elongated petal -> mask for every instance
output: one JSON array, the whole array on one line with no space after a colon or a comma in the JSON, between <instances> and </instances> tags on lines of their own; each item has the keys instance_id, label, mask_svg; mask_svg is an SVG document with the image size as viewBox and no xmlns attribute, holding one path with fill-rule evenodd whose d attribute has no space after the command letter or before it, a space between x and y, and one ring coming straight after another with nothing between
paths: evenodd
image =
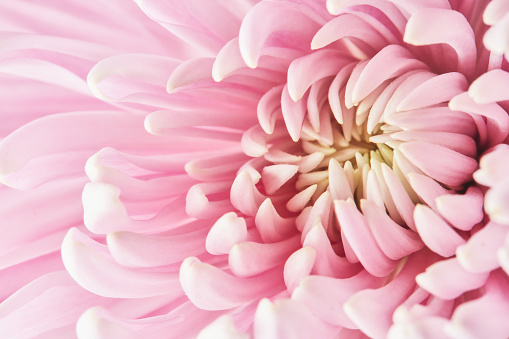
<instances>
[{"instance_id":1,"label":"elongated petal","mask_svg":"<svg viewBox=\"0 0 509 339\"><path fill-rule=\"evenodd\" d=\"M509 85L509 73L498 68L497 70L493 70L482 75L474 81L468 90L468 94L478 103L482 104L505 100L509 100L508 93L502 89L505 88Z\"/></svg>"},{"instance_id":2,"label":"elongated petal","mask_svg":"<svg viewBox=\"0 0 509 339\"><path fill-rule=\"evenodd\" d=\"M361 200L361 206L363 213L366 217L370 228L378 244L383 252L392 260L397 260L409 254L421 249L424 245L420 239L417 233L406 229L397 224L388 216L383 208L368 200Z\"/></svg>"},{"instance_id":3,"label":"elongated petal","mask_svg":"<svg viewBox=\"0 0 509 339\"><path fill-rule=\"evenodd\" d=\"M477 299L459 306L454 313L451 320L451 324L447 331L450 336L457 339L467 336L480 338L486 336L493 338L505 338L509 333L509 326L504 320L509 313L509 308L504 299L508 292L505 279L499 271L491 275L486 286L486 294Z\"/></svg>"},{"instance_id":4,"label":"elongated petal","mask_svg":"<svg viewBox=\"0 0 509 339\"><path fill-rule=\"evenodd\" d=\"M458 60L457 70L467 76L471 76L474 71L477 51L475 45L474 34L470 25L463 15L455 11L443 9L438 9L426 8L418 11L411 16L406 27L404 38L405 42L418 46L437 44L447 44L455 50Z\"/></svg>"},{"instance_id":5,"label":"elongated petal","mask_svg":"<svg viewBox=\"0 0 509 339\"><path fill-rule=\"evenodd\" d=\"M422 252L415 255L411 256L397 276L393 280L383 287L376 289L366 289L358 292L348 299L344 306L345 312L352 322L367 335L374 338L385 338L392 323L392 315L395 309L409 296L415 288L415 278L416 274L423 270L432 259L428 252Z\"/></svg>"},{"instance_id":6,"label":"elongated petal","mask_svg":"<svg viewBox=\"0 0 509 339\"><path fill-rule=\"evenodd\" d=\"M418 86L403 99L399 104L397 108L398 111L402 111L416 109L425 107L448 101L456 95L461 93L467 90L468 84L466 79L462 73L452 72L439 75L428 80Z\"/></svg>"},{"instance_id":7,"label":"elongated petal","mask_svg":"<svg viewBox=\"0 0 509 339\"><path fill-rule=\"evenodd\" d=\"M131 270L116 263L106 251L104 246L94 241L84 234L75 228L73 228L68 233L62 246L62 257L66 268L71 276L81 285L86 289L96 294L109 297L120 298L137 298L167 294L174 294L177 296L182 293L179 285L177 273L150 272L135 271Z\"/></svg>"},{"instance_id":8,"label":"elongated petal","mask_svg":"<svg viewBox=\"0 0 509 339\"><path fill-rule=\"evenodd\" d=\"M202 262L196 258L192 257L183 261L180 271L180 282L186 294L193 303L198 307L205 310L219 310L230 309L260 299L264 296L282 290L282 278L278 270L273 270L257 276L249 278L238 278L227 273L218 268Z\"/></svg>"},{"instance_id":9,"label":"elongated petal","mask_svg":"<svg viewBox=\"0 0 509 339\"><path fill-rule=\"evenodd\" d=\"M450 300L458 297L467 291L475 289L484 285L488 278L488 273L480 273L482 274L468 272L459 264L457 258L447 260L442 261L433 265L426 269L425 273L420 274L416 278L417 283L426 290L442 299Z\"/></svg>"},{"instance_id":10,"label":"elongated petal","mask_svg":"<svg viewBox=\"0 0 509 339\"><path fill-rule=\"evenodd\" d=\"M241 53L247 65L252 68L256 67L259 59L262 54L269 36L277 34L291 36L298 41L305 42L301 45L306 46L305 41L311 41L312 35L319 27L317 23L302 12L293 8L289 3L281 2L276 5L272 5L262 2L252 9L244 19L241 26L239 34L239 44ZM257 24L261 18L270 24L261 27ZM273 47L287 47L283 40L279 40L282 42ZM299 22L298 26L293 25L295 22Z\"/></svg>"},{"instance_id":11,"label":"elongated petal","mask_svg":"<svg viewBox=\"0 0 509 339\"><path fill-rule=\"evenodd\" d=\"M197 339L212 339L220 337L226 339L249 339L249 335L241 332L236 329L232 319L230 316L225 315L220 317L210 324L203 329L198 335Z\"/></svg>"},{"instance_id":12,"label":"elongated petal","mask_svg":"<svg viewBox=\"0 0 509 339\"><path fill-rule=\"evenodd\" d=\"M343 304L355 293L363 289L379 287L381 280L371 275L364 270L352 277L344 279L335 279L330 277L318 276L310 276L303 279L292 295L292 299L303 302L314 313L320 316L321 319L333 325L342 326L349 328L357 328L346 315L343 309Z\"/></svg>"},{"instance_id":13,"label":"elongated petal","mask_svg":"<svg viewBox=\"0 0 509 339\"><path fill-rule=\"evenodd\" d=\"M280 300L273 303L267 299L262 299L258 305L254 321L254 339L276 338L285 339L303 339L315 336L324 338L333 336L337 332L337 328L326 324L299 303L291 300Z\"/></svg>"},{"instance_id":14,"label":"elongated petal","mask_svg":"<svg viewBox=\"0 0 509 339\"><path fill-rule=\"evenodd\" d=\"M477 169L477 162L472 158L463 155L447 148L429 143L419 142L410 142L403 144L400 148L401 152L411 161L425 173L438 181L450 186L458 186L472 179L473 172Z\"/></svg>"},{"instance_id":15,"label":"elongated petal","mask_svg":"<svg viewBox=\"0 0 509 339\"><path fill-rule=\"evenodd\" d=\"M236 276L241 277L250 277L266 271L284 263L289 256L300 246L300 239L299 234L280 242L264 244L265 243L247 242L243 242L233 246L229 253L229 267Z\"/></svg>"},{"instance_id":16,"label":"elongated petal","mask_svg":"<svg viewBox=\"0 0 509 339\"><path fill-rule=\"evenodd\" d=\"M356 255L367 271L376 276L385 276L396 267L396 263L388 258L381 250L369 228L368 224L363 215L359 212L351 201L347 202L335 200L334 204L335 208L335 212L342 230L346 236L349 243L352 247Z\"/></svg>"},{"instance_id":17,"label":"elongated petal","mask_svg":"<svg viewBox=\"0 0 509 339\"><path fill-rule=\"evenodd\" d=\"M476 224L482 220L484 216L483 210L483 196L481 190L475 187L471 187L467 191L465 195L454 194L441 196L436 199L437 208L441 216L455 227L462 230L468 231Z\"/></svg>"},{"instance_id":18,"label":"elongated petal","mask_svg":"<svg viewBox=\"0 0 509 339\"><path fill-rule=\"evenodd\" d=\"M432 211L429 207L422 205L417 205L414 211L414 216L417 229L424 243L433 251L445 257L453 256L457 247L465 243L465 240L460 236L441 218Z\"/></svg>"},{"instance_id":19,"label":"elongated petal","mask_svg":"<svg viewBox=\"0 0 509 339\"><path fill-rule=\"evenodd\" d=\"M467 270L476 273L488 272L497 268L500 266L497 257L497 251L503 246L505 237L508 233L507 226L498 224L494 222L490 222L486 226L471 237L466 244L458 247L456 254L461 265Z\"/></svg>"},{"instance_id":20,"label":"elongated petal","mask_svg":"<svg viewBox=\"0 0 509 339\"><path fill-rule=\"evenodd\" d=\"M317 256L315 250L309 246L305 246L300 249L294 252L288 259L285 264L284 269L284 279L286 287L291 294L298 285L302 279L310 274L312 270Z\"/></svg>"},{"instance_id":21,"label":"elongated petal","mask_svg":"<svg viewBox=\"0 0 509 339\"><path fill-rule=\"evenodd\" d=\"M124 266L145 267L155 267L180 262L190 255L205 252L204 243L206 232L204 229L186 234L171 236L153 236L145 235L129 232L118 232L108 234L107 239L108 248L116 261Z\"/></svg>"},{"instance_id":22,"label":"elongated petal","mask_svg":"<svg viewBox=\"0 0 509 339\"><path fill-rule=\"evenodd\" d=\"M396 45L391 45L386 47L371 59L366 66L355 85L352 95L352 100L354 104L357 103L364 98L382 83L386 80L399 76L409 71L426 67L423 63L413 58L408 52L408 51Z\"/></svg>"}]
</instances>

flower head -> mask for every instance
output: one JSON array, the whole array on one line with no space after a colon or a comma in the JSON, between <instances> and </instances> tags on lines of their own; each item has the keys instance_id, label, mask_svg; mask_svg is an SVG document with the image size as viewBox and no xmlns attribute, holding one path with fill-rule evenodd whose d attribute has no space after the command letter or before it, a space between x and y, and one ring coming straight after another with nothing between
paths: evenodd
<instances>
[{"instance_id":1,"label":"flower head","mask_svg":"<svg viewBox=\"0 0 509 339\"><path fill-rule=\"evenodd\" d=\"M256 338L506 338L509 331L503 320L509 313L507 212L506 143L509 133L507 44L505 2L429 2L370 0L356 1L283 0L210 2L138 0L139 10L126 5L126 17L108 21L112 36L104 36L87 26L64 34L46 22L30 27L31 33L11 28L3 34L14 46L3 60L9 73L26 76L26 65L33 67L28 77L52 84L41 87L56 96L55 83L77 96L70 104L58 93L54 115L31 115L0 143L0 174L6 185L33 191L22 194L5 188L5 196L32 203L30 210L46 217L25 216L34 226L7 240L6 265L25 272L42 262L30 278L17 281L16 288L38 277L0 304L6 323L25 315L34 303L45 309L47 294L58 300L73 296L60 310L52 309L26 337L69 333L76 326L79 338ZM55 11L41 7L61 20L78 17L78 4ZM103 16L93 6L87 7L90 23ZM57 81L42 78L43 71L57 72ZM91 97L83 86L84 75L93 94L104 102ZM55 252L62 238L62 264ZM83 222L77 201L83 202ZM52 191L56 198L44 205ZM12 5L17 14L23 6ZM66 200L74 206L61 208Z\"/></svg>"}]
</instances>

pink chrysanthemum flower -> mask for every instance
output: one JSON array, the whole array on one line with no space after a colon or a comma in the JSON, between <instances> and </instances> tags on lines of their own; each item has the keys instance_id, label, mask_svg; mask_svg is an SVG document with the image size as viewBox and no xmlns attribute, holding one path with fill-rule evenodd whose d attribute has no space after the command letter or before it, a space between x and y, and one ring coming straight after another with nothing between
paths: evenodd
<instances>
[{"instance_id":1,"label":"pink chrysanthemum flower","mask_svg":"<svg viewBox=\"0 0 509 339\"><path fill-rule=\"evenodd\" d=\"M0 146L0 171L2 183L20 190L0 188L2 225L0 333L9 338L198 338L245 339L334 338L507 338L509 309L509 145L508 1L314 0L216 1L165 0L111 1L104 3L71 1L55 7L50 0L33 2L21 0L0 6L0 104L6 116Z\"/></svg>"}]
</instances>

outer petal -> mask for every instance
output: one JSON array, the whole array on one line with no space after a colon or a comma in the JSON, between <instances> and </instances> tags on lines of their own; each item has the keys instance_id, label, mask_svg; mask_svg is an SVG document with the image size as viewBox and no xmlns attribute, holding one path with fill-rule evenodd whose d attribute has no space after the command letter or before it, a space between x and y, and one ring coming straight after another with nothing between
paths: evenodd
<instances>
[{"instance_id":1,"label":"outer petal","mask_svg":"<svg viewBox=\"0 0 509 339\"><path fill-rule=\"evenodd\" d=\"M407 25L404 38L405 42L418 46L437 44L446 44L450 46L455 50L458 60L457 70L468 77L472 75L475 69L477 51L476 50L475 37L470 25L464 16L458 12L445 9L426 8L416 11L410 18Z\"/></svg>"},{"instance_id":2,"label":"outer petal","mask_svg":"<svg viewBox=\"0 0 509 339\"><path fill-rule=\"evenodd\" d=\"M229 309L258 300L267 295L275 294L283 289L282 279L279 268L254 277L242 279L231 275L213 266L203 263L196 258L191 257L183 261L180 271L180 282L186 294L193 303L198 307L205 310L220 310Z\"/></svg>"},{"instance_id":3,"label":"outer petal","mask_svg":"<svg viewBox=\"0 0 509 339\"><path fill-rule=\"evenodd\" d=\"M105 250L104 246L97 243L73 227L68 233L62 246L62 257L66 268L73 278L81 285L90 291L96 294L109 297L124 298L136 298L168 294L174 294L177 298L182 292L178 280L178 276L176 272L171 273L157 272L149 272L135 271L121 266L114 262L109 254Z\"/></svg>"},{"instance_id":4,"label":"outer petal","mask_svg":"<svg viewBox=\"0 0 509 339\"><path fill-rule=\"evenodd\" d=\"M266 299L262 299L258 305L254 321L254 339L305 339L313 337L324 338L333 337L338 329L322 322L319 318L314 315L303 305L297 302L290 300L279 300L273 303Z\"/></svg>"}]
</instances>

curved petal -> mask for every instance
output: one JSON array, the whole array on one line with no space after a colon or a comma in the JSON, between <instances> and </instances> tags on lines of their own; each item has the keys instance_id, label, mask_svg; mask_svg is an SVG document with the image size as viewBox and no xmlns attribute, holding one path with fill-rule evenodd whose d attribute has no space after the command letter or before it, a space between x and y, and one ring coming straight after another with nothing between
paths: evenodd
<instances>
[{"instance_id":1,"label":"curved petal","mask_svg":"<svg viewBox=\"0 0 509 339\"><path fill-rule=\"evenodd\" d=\"M116 263L103 245L96 242L75 228L71 228L66 236L62 245L62 258L65 266L70 275L82 286L93 293L98 295L115 298L138 298L168 294L172 294L176 297L182 295L177 272L146 272L131 270Z\"/></svg>"},{"instance_id":2,"label":"curved petal","mask_svg":"<svg viewBox=\"0 0 509 339\"><path fill-rule=\"evenodd\" d=\"M468 77L472 76L475 69L477 54L474 32L466 19L461 13L447 9L429 8L425 8L414 12L408 21L405 31L404 41L415 46L420 46L440 44L446 44L450 46L455 50L458 60L457 71L464 74Z\"/></svg>"}]
</instances>

